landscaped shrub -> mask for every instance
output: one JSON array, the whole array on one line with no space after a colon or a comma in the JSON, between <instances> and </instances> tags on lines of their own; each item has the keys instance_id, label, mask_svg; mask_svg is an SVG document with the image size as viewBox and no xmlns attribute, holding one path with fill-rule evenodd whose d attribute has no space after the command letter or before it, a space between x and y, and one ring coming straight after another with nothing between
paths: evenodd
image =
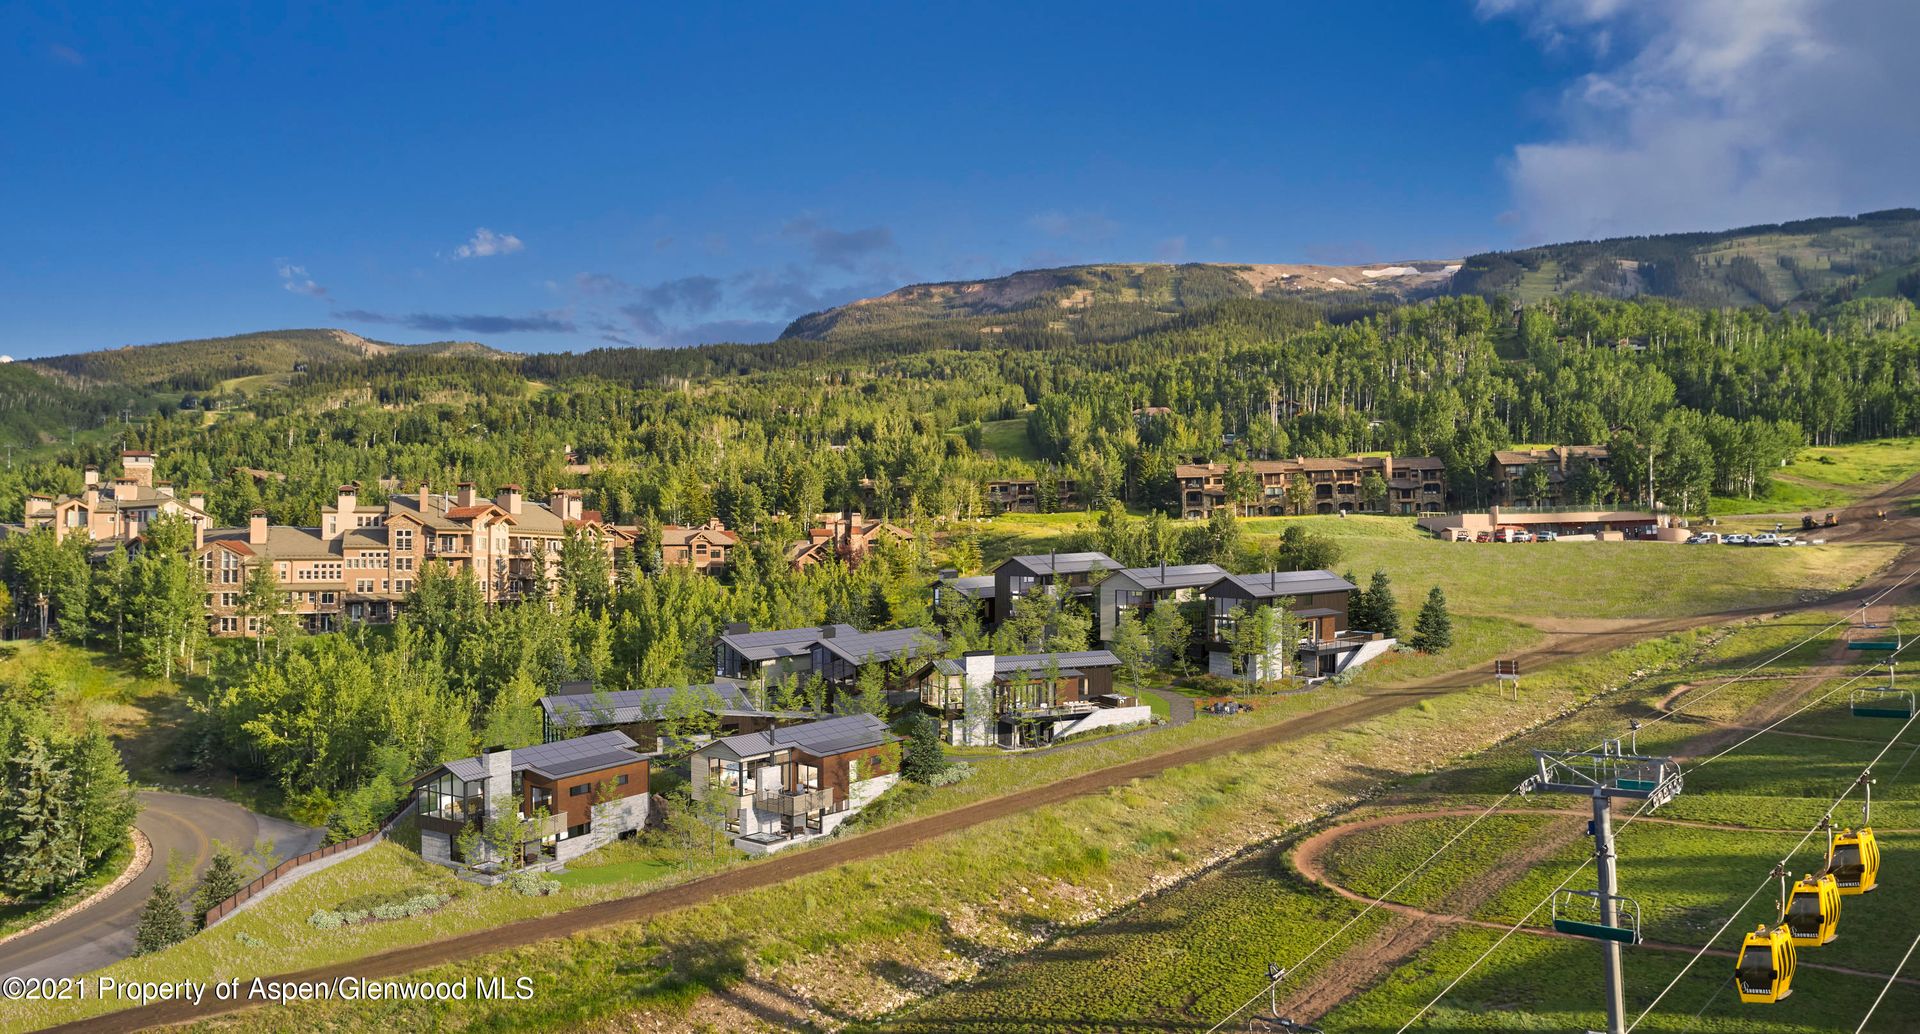
<instances>
[{"instance_id":1,"label":"landscaped shrub","mask_svg":"<svg viewBox=\"0 0 1920 1034\"><path fill-rule=\"evenodd\" d=\"M927 786L936 787L954 784L971 777L974 773L973 767L965 763L952 763L928 776L924 781Z\"/></svg>"},{"instance_id":2,"label":"landscaped shrub","mask_svg":"<svg viewBox=\"0 0 1920 1034\"><path fill-rule=\"evenodd\" d=\"M508 875L507 882L513 891L525 896L545 896L557 893L563 888L560 882L530 870L521 870Z\"/></svg>"},{"instance_id":3,"label":"landscaped shrub","mask_svg":"<svg viewBox=\"0 0 1920 1034\"><path fill-rule=\"evenodd\" d=\"M452 900L453 894L429 891L398 900L383 901L370 908L343 908L335 910L317 909L308 919L309 924L317 929L330 930L374 920L385 921L412 917L436 910ZM359 904L372 894L353 899L343 904Z\"/></svg>"},{"instance_id":4,"label":"landscaped shrub","mask_svg":"<svg viewBox=\"0 0 1920 1034\"><path fill-rule=\"evenodd\" d=\"M243 931L235 933L235 940L242 945L249 948L257 948L266 946L266 942Z\"/></svg>"}]
</instances>

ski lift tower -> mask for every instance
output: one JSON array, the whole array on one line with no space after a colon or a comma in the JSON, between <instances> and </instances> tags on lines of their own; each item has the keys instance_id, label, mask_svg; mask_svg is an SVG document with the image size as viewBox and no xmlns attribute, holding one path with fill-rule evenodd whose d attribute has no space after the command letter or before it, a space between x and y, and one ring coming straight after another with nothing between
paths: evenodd
<instances>
[{"instance_id":1,"label":"ski lift tower","mask_svg":"<svg viewBox=\"0 0 1920 1034\"><path fill-rule=\"evenodd\" d=\"M1679 764L1672 758L1631 754L1618 738L1606 742L1596 751L1534 751L1538 771L1519 786L1522 793L1537 791L1585 795L1591 799L1593 817L1588 830L1595 840L1596 886L1592 891L1561 890L1555 894L1553 927L1560 932L1601 941L1607 1020L1606 1034L1625 1034L1625 1017L1621 946L1642 940L1639 903L1618 894L1610 803L1616 797L1644 800L1649 811L1679 795L1683 781ZM1597 912L1597 922L1564 916L1562 905L1583 899L1590 901Z\"/></svg>"}]
</instances>

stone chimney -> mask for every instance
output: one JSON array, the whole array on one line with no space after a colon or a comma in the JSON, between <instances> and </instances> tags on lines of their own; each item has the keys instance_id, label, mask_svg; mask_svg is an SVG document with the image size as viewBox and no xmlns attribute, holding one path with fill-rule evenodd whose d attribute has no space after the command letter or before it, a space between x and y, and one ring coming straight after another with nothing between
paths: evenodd
<instances>
[{"instance_id":1,"label":"stone chimney","mask_svg":"<svg viewBox=\"0 0 1920 1034\"><path fill-rule=\"evenodd\" d=\"M138 490L138 483L132 478L122 477L114 480L112 487L113 498L117 501L132 499Z\"/></svg>"},{"instance_id":2,"label":"stone chimney","mask_svg":"<svg viewBox=\"0 0 1920 1034\"><path fill-rule=\"evenodd\" d=\"M1390 481L1394 478L1394 463L1392 454L1389 452L1383 458L1383 477Z\"/></svg>"},{"instance_id":3,"label":"stone chimney","mask_svg":"<svg viewBox=\"0 0 1920 1034\"><path fill-rule=\"evenodd\" d=\"M352 519L350 515L357 511L358 499L358 488L356 483L349 483L338 486L336 500L336 511L340 514L342 523L342 531L352 527Z\"/></svg>"},{"instance_id":4,"label":"stone chimney","mask_svg":"<svg viewBox=\"0 0 1920 1034\"><path fill-rule=\"evenodd\" d=\"M160 495L167 498L174 498L175 494L172 482L163 480L156 483L154 487L156 492Z\"/></svg>"},{"instance_id":5,"label":"stone chimney","mask_svg":"<svg viewBox=\"0 0 1920 1034\"><path fill-rule=\"evenodd\" d=\"M255 509L250 512L247 541L251 545L263 545L267 542L268 528L266 511L262 509Z\"/></svg>"},{"instance_id":6,"label":"stone chimney","mask_svg":"<svg viewBox=\"0 0 1920 1034\"><path fill-rule=\"evenodd\" d=\"M96 480L87 484L82 497L89 509L97 508L101 499L102 491L101 487Z\"/></svg>"},{"instance_id":7,"label":"stone chimney","mask_svg":"<svg viewBox=\"0 0 1920 1034\"><path fill-rule=\"evenodd\" d=\"M100 475L99 468L93 465L89 465L84 468L83 475L83 485L90 487L97 487L100 482Z\"/></svg>"},{"instance_id":8,"label":"stone chimney","mask_svg":"<svg viewBox=\"0 0 1920 1034\"><path fill-rule=\"evenodd\" d=\"M468 507L476 504L477 492L475 482L465 481L457 484L457 506Z\"/></svg>"},{"instance_id":9,"label":"stone chimney","mask_svg":"<svg viewBox=\"0 0 1920 1034\"><path fill-rule=\"evenodd\" d=\"M154 455L148 452L122 452L123 476L144 487L152 487L154 471Z\"/></svg>"},{"instance_id":10,"label":"stone chimney","mask_svg":"<svg viewBox=\"0 0 1920 1034\"><path fill-rule=\"evenodd\" d=\"M494 798L512 793L512 751L504 746L494 746L486 749L482 756L487 774L487 786L483 808L488 810L489 816Z\"/></svg>"},{"instance_id":11,"label":"stone chimney","mask_svg":"<svg viewBox=\"0 0 1920 1034\"><path fill-rule=\"evenodd\" d=\"M990 745L992 741L992 686L995 668L995 655L990 651L972 651L964 654L960 659L963 672L963 685L962 713L955 737L957 745Z\"/></svg>"},{"instance_id":12,"label":"stone chimney","mask_svg":"<svg viewBox=\"0 0 1920 1034\"><path fill-rule=\"evenodd\" d=\"M200 490L191 490L188 496L188 504L192 507L198 510L205 510L206 506L206 497L204 491Z\"/></svg>"},{"instance_id":13,"label":"stone chimney","mask_svg":"<svg viewBox=\"0 0 1920 1034\"><path fill-rule=\"evenodd\" d=\"M520 516L523 508L523 494L521 486L517 484L507 484L500 487L498 494L495 501L498 506L512 516Z\"/></svg>"}]
</instances>

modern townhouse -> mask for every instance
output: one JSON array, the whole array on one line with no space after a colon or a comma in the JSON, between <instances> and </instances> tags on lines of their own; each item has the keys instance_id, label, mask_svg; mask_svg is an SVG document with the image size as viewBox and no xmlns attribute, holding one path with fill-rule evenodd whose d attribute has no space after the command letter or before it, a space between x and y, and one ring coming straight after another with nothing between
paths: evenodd
<instances>
[{"instance_id":1,"label":"modern townhouse","mask_svg":"<svg viewBox=\"0 0 1920 1034\"><path fill-rule=\"evenodd\" d=\"M1131 696L1113 691L1113 676L1119 662L1112 652L1101 650L1020 655L996 655L985 650L927 662L908 682L920 705L938 719L942 739L957 745L1018 747L1036 746L1097 729L1151 722L1151 711Z\"/></svg>"},{"instance_id":2,"label":"modern townhouse","mask_svg":"<svg viewBox=\"0 0 1920 1034\"><path fill-rule=\"evenodd\" d=\"M746 623L732 623L717 640L715 676L765 687L783 684L795 675L802 678L813 671L813 645L823 639L861 634L858 629L845 623L755 632Z\"/></svg>"},{"instance_id":3,"label":"modern townhouse","mask_svg":"<svg viewBox=\"0 0 1920 1034\"><path fill-rule=\"evenodd\" d=\"M1201 592L1207 603L1206 643L1211 674L1225 678L1267 679L1291 671L1308 678L1331 676L1358 666L1386 652L1396 642L1371 631L1348 628L1347 620L1350 597L1358 588L1329 570L1226 575ZM1293 641L1276 644L1267 657L1236 655L1231 637L1240 610L1285 605L1303 633Z\"/></svg>"},{"instance_id":4,"label":"modern townhouse","mask_svg":"<svg viewBox=\"0 0 1920 1034\"><path fill-rule=\"evenodd\" d=\"M872 665L881 669L887 691L894 690L904 679L904 674L896 674L918 659L939 653L944 648L944 639L936 631L918 626L841 635L829 625L810 647L810 665L812 673L826 684L831 695L856 690L862 674Z\"/></svg>"},{"instance_id":5,"label":"modern townhouse","mask_svg":"<svg viewBox=\"0 0 1920 1034\"><path fill-rule=\"evenodd\" d=\"M1183 464L1176 467L1182 515L1194 519L1207 519L1215 508L1232 504L1241 516L1277 516L1293 514L1350 512L1410 515L1443 509L1447 498L1446 462L1438 458L1382 455L1338 458L1296 457L1292 459L1242 461L1237 464L1240 477L1246 479L1239 498L1230 498L1236 486L1230 483L1236 464ZM1289 492L1296 479L1303 479L1310 490L1310 499L1303 508ZM1369 495L1369 480L1378 477L1377 494Z\"/></svg>"},{"instance_id":6,"label":"modern townhouse","mask_svg":"<svg viewBox=\"0 0 1920 1034\"><path fill-rule=\"evenodd\" d=\"M996 588L993 574L961 577L955 569L945 569L940 572L933 585L933 599L936 616L944 621L955 605L951 601L956 598L970 608L979 621L982 628L992 627L997 619L994 605Z\"/></svg>"},{"instance_id":7,"label":"modern townhouse","mask_svg":"<svg viewBox=\"0 0 1920 1034\"><path fill-rule=\"evenodd\" d=\"M662 750L662 724L689 718L681 709L690 708L706 714L713 731L700 739L759 731L812 718L810 713L766 709L742 683L721 678L710 684L596 692L589 681L562 682L556 693L541 698L543 738L548 743L589 733L617 731L629 736L640 750L653 753Z\"/></svg>"},{"instance_id":8,"label":"modern townhouse","mask_svg":"<svg viewBox=\"0 0 1920 1034\"><path fill-rule=\"evenodd\" d=\"M1097 583L1106 573L1120 569L1121 564L1101 552L1074 552L1015 556L999 565L993 572L994 588L993 625L1003 623L1013 612L1021 598L1033 592L1048 592L1084 603L1092 601Z\"/></svg>"},{"instance_id":9,"label":"modern townhouse","mask_svg":"<svg viewBox=\"0 0 1920 1034\"><path fill-rule=\"evenodd\" d=\"M695 751L690 760L691 793L696 800L724 800L721 822L736 847L757 856L834 833L838 826L898 781L899 741L876 716L862 714L831 718L717 739Z\"/></svg>"},{"instance_id":10,"label":"modern townhouse","mask_svg":"<svg viewBox=\"0 0 1920 1034\"><path fill-rule=\"evenodd\" d=\"M1122 616L1129 614L1143 620L1157 605L1177 605L1197 599L1201 591L1226 575L1227 571L1213 564L1163 565L1117 570L1107 575L1097 585L1096 636L1101 642L1110 642Z\"/></svg>"},{"instance_id":11,"label":"modern townhouse","mask_svg":"<svg viewBox=\"0 0 1920 1034\"><path fill-rule=\"evenodd\" d=\"M476 756L443 763L413 780L422 857L444 865L506 862L483 847L480 859L463 856L459 837L468 826L500 818L505 808L514 808L514 819L525 820L544 807L549 816L521 846L531 868L558 865L644 826L648 815L649 758L635 750L634 741L618 730L520 748L493 748Z\"/></svg>"}]
</instances>

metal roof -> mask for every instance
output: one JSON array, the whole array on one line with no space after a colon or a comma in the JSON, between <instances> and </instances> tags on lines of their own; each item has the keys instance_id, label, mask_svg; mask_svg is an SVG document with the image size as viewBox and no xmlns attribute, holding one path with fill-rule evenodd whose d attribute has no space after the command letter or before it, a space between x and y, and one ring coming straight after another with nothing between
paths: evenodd
<instances>
[{"instance_id":1,"label":"metal roof","mask_svg":"<svg viewBox=\"0 0 1920 1034\"><path fill-rule=\"evenodd\" d=\"M752 757L790 748L818 757L822 757L880 745L894 738L880 719L872 715L862 714L825 719L756 733L745 733L718 739L696 753L705 754L720 747L740 758Z\"/></svg>"},{"instance_id":2,"label":"metal roof","mask_svg":"<svg viewBox=\"0 0 1920 1034\"><path fill-rule=\"evenodd\" d=\"M548 717L556 722L565 722L577 715L589 724L623 724L660 718L665 714L674 695L680 691L679 686L611 691L603 695L580 691L544 696L540 699L540 706ZM731 680L717 680L713 683L686 687L689 691L704 696L709 693L716 697L722 710L738 713L760 713L739 683ZM567 690L588 689L591 683L567 682L560 687Z\"/></svg>"},{"instance_id":3,"label":"metal roof","mask_svg":"<svg viewBox=\"0 0 1920 1034\"><path fill-rule=\"evenodd\" d=\"M1243 593L1257 599L1331 592L1355 592L1357 587L1329 570L1301 571L1227 575L1208 587L1209 594L1219 584L1228 583L1236 587Z\"/></svg>"},{"instance_id":4,"label":"metal roof","mask_svg":"<svg viewBox=\"0 0 1920 1034\"><path fill-rule=\"evenodd\" d=\"M635 741L619 731L609 731L558 741L508 750L510 771L531 771L546 778L554 779L636 763L645 760L645 756L634 751ZM487 755L445 761L441 767L465 781L471 782L486 778L488 773Z\"/></svg>"},{"instance_id":5,"label":"metal roof","mask_svg":"<svg viewBox=\"0 0 1920 1034\"><path fill-rule=\"evenodd\" d=\"M976 598L992 598L996 592L995 581L993 575L982 575L947 579L941 583L964 595Z\"/></svg>"},{"instance_id":6,"label":"metal roof","mask_svg":"<svg viewBox=\"0 0 1920 1034\"><path fill-rule=\"evenodd\" d=\"M858 665L871 661L886 662L899 658L938 652L944 640L936 632L916 626L907 628L883 630L819 639L816 644L851 664Z\"/></svg>"},{"instance_id":7,"label":"metal roof","mask_svg":"<svg viewBox=\"0 0 1920 1034\"><path fill-rule=\"evenodd\" d=\"M1145 590L1161 590L1204 587L1212 584L1228 573L1224 569L1210 563L1187 565L1166 565L1123 569L1109 576L1109 580L1123 576Z\"/></svg>"},{"instance_id":8,"label":"metal roof","mask_svg":"<svg viewBox=\"0 0 1920 1034\"><path fill-rule=\"evenodd\" d=\"M822 640L826 628L832 628L834 637L861 635L859 630L848 624L790 629L723 634L718 639L748 661L764 661L807 654L814 643Z\"/></svg>"},{"instance_id":9,"label":"metal roof","mask_svg":"<svg viewBox=\"0 0 1920 1034\"><path fill-rule=\"evenodd\" d=\"M1111 570L1120 568L1119 563L1102 552L1089 552L1023 555L1013 557L1009 562L1018 564L1035 574L1071 574L1088 572L1096 569Z\"/></svg>"},{"instance_id":10,"label":"metal roof","mask_svg":"<svg viewBox=\"0 0 1920 1034\"><path fill-rule=\"evenodd\" d=\"M994 661L995 675L1022 672L1043 671L1056 666L1061 669L1096 667L1116 667L1120 663L1116 655L1106 650L1040 654L995 656Z\"/></svg>"}]
</instances>

